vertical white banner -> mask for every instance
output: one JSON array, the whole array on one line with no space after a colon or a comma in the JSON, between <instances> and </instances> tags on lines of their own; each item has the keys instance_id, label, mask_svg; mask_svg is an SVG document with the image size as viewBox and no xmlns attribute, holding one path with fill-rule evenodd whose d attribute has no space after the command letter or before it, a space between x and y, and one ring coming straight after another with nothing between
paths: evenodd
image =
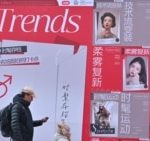
<instances>
[{"instance_id":1,"label":"vertical white banner","mask_svg":"<svg viewBox=\"0 0 150 141\"><path fill-rule=\"evenodd\" d=\"M70 127L71 133L71 140L74 141L82 141L81 136L82 138L82 125L83 115L84 95L85 82L86 58L86 47L82 46L80 46L80 48L76 54L73 54L64 59L60 59L62 60L58 63L58 80L57 99L57 104L56 113L56 125L62 121L66 122Z\"/></svg>"}]
</instances>

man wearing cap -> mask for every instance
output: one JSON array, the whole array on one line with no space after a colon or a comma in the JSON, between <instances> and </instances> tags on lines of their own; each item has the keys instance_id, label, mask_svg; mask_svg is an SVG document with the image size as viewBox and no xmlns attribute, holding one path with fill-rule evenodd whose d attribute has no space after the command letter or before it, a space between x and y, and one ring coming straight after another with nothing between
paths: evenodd
<instances>
[{"instance_id":1,"label":"man wearing cap","mask_svg":"<svg viewBox=\"0 0 150 141\"><path fill-rule=\"evenodd\" d=\"M33 139L34 128L35 126L39 126L41 125L49 119L46 117L40 120L33 121L31 112L30 111L29 107L32 101L35 96L35 94L33 90L29 87L24 87L21 92L21 93L16 95L13 99L14 106L12 107L11 116L11 123L12 133L11 137L13 141L32 141Z\"/></svg>"}]
</instances>

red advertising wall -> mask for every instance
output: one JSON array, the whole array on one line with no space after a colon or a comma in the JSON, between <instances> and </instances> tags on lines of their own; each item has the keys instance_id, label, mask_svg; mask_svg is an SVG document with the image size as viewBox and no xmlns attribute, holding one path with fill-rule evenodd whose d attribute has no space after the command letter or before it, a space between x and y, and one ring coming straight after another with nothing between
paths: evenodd
<instances>
[{"instance_id":1,"label":"red advertising wall","mask_svg":"<svg viewBox=\"0 0 150 141\"><path fill-rule=\"evenodd\" d=\"M0 38L1 42L0 53L0 66L1 70L0 83L0 99L2 106L7 105L13 97L8 94L16 91L25 84L33 85L40 92L46 90L44 96L40 95L41 99L47 97L42 101L36 101L44 108L46 103L49 108L52 100L49 96L51 85L57 89L51 97L56 100L52 102L53 109L47 108L47 114L53 117L45 128L35 131L34 139L38 141L41 130L49 130L44 133L46 140L52 140L56 130L57 125L62 119L69 124L71 131L71 140L90 141L149 141L149 101L150 99L149 94L150 90L149 83L150 77L149 73L150 59L149 38L150 33L147 28L150 22L150 18L149 14L150 8L150 3L147 1L133 0L113 1L95 0L93 6L59 6L57 2L52 0L38 1L30 1L29 3L25 1L4 1L0 1ZM21 73L17 74L14 70L23 65L21 64L12 64L10 60L15 57L14 54L19 57L24 56L26 52L30 53L27 55L39 55L39 65L52 59L50 56L55 56L55 60L62 67L59 73L57 66L55 74L58 80L55 84L50 82L51 76L51 67L40 66L39 68L38 79L35 72L35 78L30 78L23 83L22 80L26 77L18 78L23 74L23 70L19 68ZM115 36L107 37L103 37L99 34L106 29L102 20L102 16L111 18L110 13L115 15L116 25L111 29ZM61 112L58 103L63 101L61 98L61 93L71 95L69 102L64 102L70 106L69 110L65 107ZM12 77L11 85L7 85L7 93L5 93L3 77L4 72L10 73L15 77ZM42 76L45 67L48 72L45 81L48 82L46 87L43 83L36 85ZM22 52L14 51L14 47L18 47L25 45L28 51ZM36 106L32 106L32 111L36 118L40 117ZM72 59L75 54L79 59ZM66 114L59 118L59 113ZM5 141L7 139L1 136L1 140ZM46 54L52 52L57 48L57 52ZM24 63L23 68L28 70ZM35 60L31 60L32 66ZM81 84L78 82L82 82L82 89L80 88ZM79 127L81 132L76 131ZM46 55L48 59L44 59ZM108 29L109 23L106 26ZM79 115L79 119L77 118L73 121ZM65 63L61 63L65 60ZM36 48L38 48L36 53ZM73 62L68 61L73 60ZM64 77L59 75L64 75Z\"/></svg>"}]
</instances>

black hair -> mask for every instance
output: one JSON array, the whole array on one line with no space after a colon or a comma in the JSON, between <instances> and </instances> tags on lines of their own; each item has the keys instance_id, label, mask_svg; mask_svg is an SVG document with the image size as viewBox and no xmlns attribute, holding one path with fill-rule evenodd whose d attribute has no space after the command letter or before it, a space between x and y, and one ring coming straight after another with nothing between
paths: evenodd
<instances>
[{"instance_id":1,"label":"black hair","mask_svg":"<svg viewBox=\"0 0 150 141\"><path fill-rule=\"evenodd\" d=\"M107 16L112 18L112 27L115 27L116 26L116 22L115 17L112 13L108 12L104 13L101 17L101 22L103 27L104 27L103 24L105 17L107 17Z\"/></svg>"},{"instance_id":2,"label":"black hair","mask_svg":"<svg viewBox=\"0 0 150 141\"><path fill-rule=\"evenodd\" d=\"M146 68L144 59L141 57L137 57L133 59L129 64L130 67L133 63L138 62L141 66L141 70L139 74L140 78L139 77L140 81L140 82L144 83L144 87L147 88L147 81Z\"/></svg>"}]
</instances>

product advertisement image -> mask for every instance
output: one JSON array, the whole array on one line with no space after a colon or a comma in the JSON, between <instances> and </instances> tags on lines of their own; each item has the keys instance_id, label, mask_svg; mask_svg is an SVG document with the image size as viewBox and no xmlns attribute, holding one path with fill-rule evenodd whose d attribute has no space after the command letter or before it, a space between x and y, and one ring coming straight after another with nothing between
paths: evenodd
<instances>
[{"instance_id":1,"label":"product advertisement image","mask_svg":"<svg viewBox=\"0 0 150 141\"><path fill-rule=\"evenodd\" d=\"M150 64L150 32L148 28L150 24L150 1L146 0L47 0L24 0L20 1L16 0L1 0L0 3L0 141L77 141L150 141Z\"/></svg>"}]
</instances>

